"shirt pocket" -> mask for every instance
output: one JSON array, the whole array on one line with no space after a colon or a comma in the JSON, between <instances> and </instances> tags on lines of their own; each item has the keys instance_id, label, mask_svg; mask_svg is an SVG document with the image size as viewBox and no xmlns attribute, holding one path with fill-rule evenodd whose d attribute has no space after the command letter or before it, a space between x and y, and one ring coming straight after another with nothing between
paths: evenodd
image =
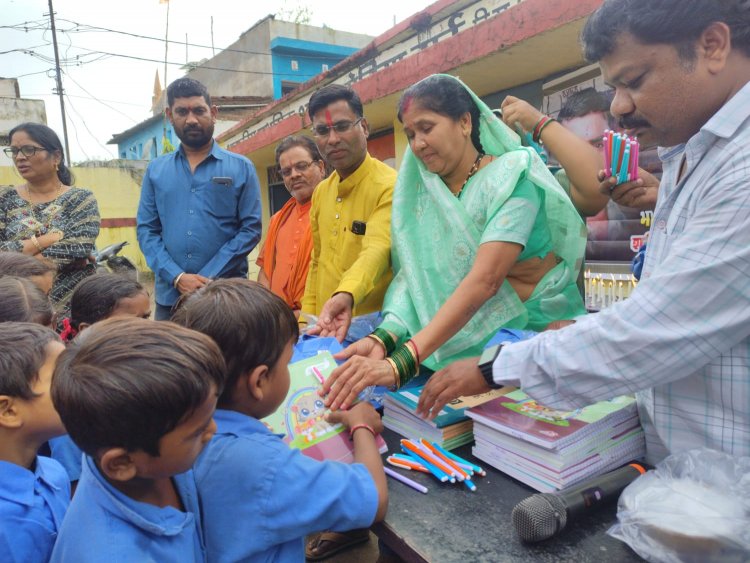
<instances>
[{"instance_id":1,"label":"shirt pocket","mask_svg":"<svg viewBox=\"0 0 750 563\"><path fill-rule=\"evenodd\" d=\"M239 195L239 191L237 188L214 183L209 181L202 186L203 199L205 212L212 216L220 218L234 218L237 213Z\"/></svg>"}]
</instances>

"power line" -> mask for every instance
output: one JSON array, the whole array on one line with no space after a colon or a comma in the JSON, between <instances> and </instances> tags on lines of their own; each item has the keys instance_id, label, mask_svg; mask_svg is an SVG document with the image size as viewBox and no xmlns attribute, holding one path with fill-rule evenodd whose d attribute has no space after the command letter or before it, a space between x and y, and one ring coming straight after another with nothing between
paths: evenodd
<instances>
[{"instance_id":1,"label":"power line","mask_svg":"<svg viewBox=\"0 0 750 563\"><path fill-rule=\"evenodd\" d=\"M162 63L165 61L149 58L92 49L77 46L73 48L84 50L90 53L141 61L158 63ZM293 73L279 73L259 71L255 71L236 69L231 69L208 66L201 64L195 67L204 70L211 70L259 75L277 75L292 76ZM318 72L314 74L294 74L293 76L303 78L310 78L317 76ZM166 63L173 66L185 67L184 63L174 62L168 62ZM38 56L42 58L39 54L32 51L27 51L27 54ZM64 62L68 62L68 66L76 66L71 64L67 61ZM83 61L83 64L94 61ZM79 55L75 55L77 60Z\"/></svg>"},{"instance_id":2,"label":"power line","mask_svg":"<svg viewBox=\"0 0 750 563\"><path fill-rule=\"evenodd\" d=\"M102 99L90 96L74 95L66 92L66 96L82 99L92 100L95 101L106 102L123 105L127 105L140 108L144 107L144 104L138 104L130 102L126 102L114 100ZM50 95L49 93L25 93L25 97L39 96L43 96ZM72 80L71 76L68 74L65 75ZM47 70L42 72L48 72Z\"/></svg>"},{"instance_id":3,"label":"power line","mask_svg":"<svg viewBox=\"0 0 750 563\"><path fill-rule=\"evenodd\" d=\"M58 21L64 21L82 29L71 28L64 31L71 33L104 32L119 34L137 38L170 43L208 49L215 49L212 46L173 40L118 30L102 27L90 25L65 19L61 19ZM269 51L257 51L226 48L220 50L226 52L234 52L242 54L246 54L268 56L273 56L273 53ZM323 55L300 55L294 56L301 59L324 60L328 60L332 57Z\"/></svg>"},{"instance_id":4,"label":"power line","mask_svg":"<svg viewBox=\"0 0 750 563\"><path fill-rule=\"evenodd\" d=\"M86 160L90 160L89 156L84 149L79 137L77 127L74 120L68 116L79 148L83 153ZM72 164L72 156L69 147L66 147L68 162ZM66 116L62 116L64 121Z\"/></svg>"},{"instance_id":5,"label":"power line","mask_svg":"<svg viewBox=\"0 0 750 563\"><path fill-rule=\"evenodd\" d=\"M4 51L0 51L0 55L3 55L18 52L23 52L27 50L35 49L41 47L45 47L51 44L48 42L43 44L26 47L16 48Z\"/></svg>"},{"instance_id":6,"label":"power line","mask_svg":"<svg viewBox=\"0 0 750 563\"><path fill-rule=\"evenodd\" d=\"M68 72L66 75L73 83L90 96L93 100L98 102L106 107L111 110L125 117L134 123L139 123L131 117L117 109L109 105L100 99L95 96L74 79L72 77Z\"/></svg>"},{"instance_id":7,"label":"power line","mask_svg":"<svg viewBox=\"0 0 750 563\"><path fill-rule=\"evenodd\" d=\"M89 128L88 128L86 120L81 115L73 105L68 95L66 94L68 101L69 106L81 120L84 127L89 134L97 143L101 147L105 150L105 154L109 153L109 149L102 144L97 136L93 134ZM89 159L88 155L85 156ZM73 121L71 118L71 124Z\"/></svg>"}]
</instances>

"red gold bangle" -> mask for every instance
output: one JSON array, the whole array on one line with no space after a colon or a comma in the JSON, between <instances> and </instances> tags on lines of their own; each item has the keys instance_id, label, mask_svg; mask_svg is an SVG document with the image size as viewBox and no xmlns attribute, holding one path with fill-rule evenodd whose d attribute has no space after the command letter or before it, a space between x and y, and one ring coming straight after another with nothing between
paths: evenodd
<instances>
[{"instance_id":1,"label":"red gold bangle","mask_svg":"<svg viewBox=\"0 0 750 563\"><path fill-rule=\"evenodd\" d=\"M406 344L410 344L413 351L414 352L416 361L418 365L421 364L420 358L420 354L417 346L414 340L413 339L409 339Z\"/></svg>"},{"instance_id":2,"label":"red gold bangle","mask_svg":"<svg viewBox=\"0 0 750 563\"><path fill-rule=\"evenodd\" d=\"M551 117L544 115L536 125L533 132L532 137L533 141L537 143L542 144L541 137L543 130L551 123L558 120Z\"/></svg>"},{"instance_id":3,"label":"red gold bangle","mask_svg":"<svg viewBox=\"0 0 750 563\"><path fill-rule=\"evenodd\" d=\"M362 423L354 426L349 430L350 438L353 439L353 436L356 431L360 429L365 429L369 431L373 436L373 437L377 437L377 434L373 428L369 425Z\"/></svg>"}]
</instances>

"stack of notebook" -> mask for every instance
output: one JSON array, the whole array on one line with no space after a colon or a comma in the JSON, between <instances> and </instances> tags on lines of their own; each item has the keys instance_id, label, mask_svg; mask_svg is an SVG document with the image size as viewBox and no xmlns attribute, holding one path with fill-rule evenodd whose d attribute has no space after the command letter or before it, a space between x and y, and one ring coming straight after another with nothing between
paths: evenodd
<instances>
[{"instance_id":1,"label":"stack of notebook","mask_svg":"<svg viewBox=\"0 0 750 563\"><path fill-rule=\"evenodd\" d=\"M473 454L493 466L539 491L548 492L568 487L590 477L608 471L645 455L645 441L633 397L623 396L569 412L559 411L542 406L518 389L501 397L472 408L466 412L474 421L475 444Z\"/></svg>"},{"instance_id":2,"label":"stack of notebook","mask_svg":"<svg viewBox=\"0 0 750 563\"><path fill-rule=\"evenodd\" d=\"M466 414L467 409L501 396L504 390L493 391L472 397L461 397L445 406L438 416L432 422L419 417L415 413L420 394L429 376L419 376L397 391L389 393L385 396L383 422L384 426L409 439L424 439L439 444L442 448L450 450L474 440L472 429L472 421Z\"/></svg>"}]
</instances>

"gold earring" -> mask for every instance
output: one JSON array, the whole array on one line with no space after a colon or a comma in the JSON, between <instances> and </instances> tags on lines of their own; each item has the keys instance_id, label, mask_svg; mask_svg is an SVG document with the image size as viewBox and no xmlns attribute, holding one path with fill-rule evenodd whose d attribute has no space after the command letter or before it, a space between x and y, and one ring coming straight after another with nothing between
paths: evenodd
<instances>
[{"instance_id":1,"label":"gold earring","mask_svg":"<svg viewBox=\"0 0 750 563\"><path fill-rule=\"evenodd\" d=\"M55 163L55 168L56 172L59 171L59 163Z\"/></svg>"}]
</instances>

